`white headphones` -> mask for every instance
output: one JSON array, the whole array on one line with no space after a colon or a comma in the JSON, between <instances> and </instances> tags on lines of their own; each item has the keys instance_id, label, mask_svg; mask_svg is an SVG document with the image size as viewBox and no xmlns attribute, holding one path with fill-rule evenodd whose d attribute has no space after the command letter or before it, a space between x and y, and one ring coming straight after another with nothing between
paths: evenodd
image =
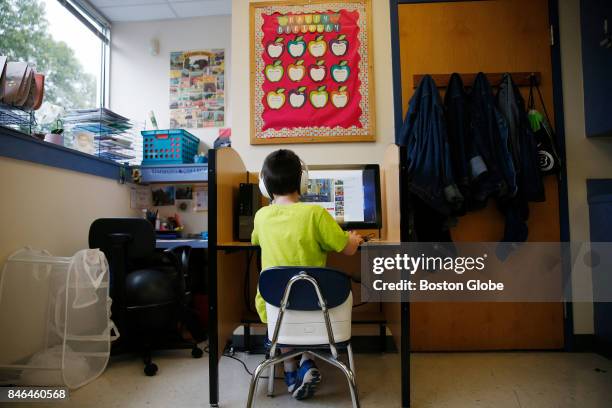
<instances>
[{"instance_id":1,"label":"white headphones","mask_svg":"<svg viewBox=\"0 0 612 408\"><path fill-rule=\"evenodd\" d=\"M306 164L300 159L302 169L301 172L300 185L299 194L302 195L306 194L308 190L308 182L309 178L308 173L308 168ZM263 174L264 173L260 172L259 177L259 188L263 196L268 199L273 200L273 196L269 193L266 185L264 179Z\"/></svg>"}]
</instances>

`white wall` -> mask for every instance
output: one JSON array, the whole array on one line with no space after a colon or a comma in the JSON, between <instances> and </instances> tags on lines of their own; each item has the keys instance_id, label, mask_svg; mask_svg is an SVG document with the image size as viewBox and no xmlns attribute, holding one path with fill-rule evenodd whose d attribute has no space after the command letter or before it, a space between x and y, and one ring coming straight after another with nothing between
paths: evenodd
<instances>
[{"instance_id":1,"label":"white wall","mask_svg":"<svg viewBox=\"0 0 612 408\"><path fill-rule=\"evenodd\" d=\"M583 78L581 46L580 19L580 0L565 0L560 2L560 24L563 82L568 184L570 231L572 242L586 242L590 241L589 218L589 212L587 200L586 179L591 178L612 178L612 140L586 138L585 124ZM593 308L591 303L575 303L574 308L574 326L576 334L586 334L593 333ZM589 272L585 278L590 279Z\"/></svg>"},{"instance_id":2,"label":"white wall","mask_svg":"<svg viewBox=\"0 0 612 408\"><path fill-rule=\"evenodd\" d=\"M377 141L373 143L352 143L310 144L250 146L250 105L249 46L250 42L249 13L249 0L232 0L232 49L231 88L232 115L234 119L232 125L232 146L238 151L249 170L258 171L268 153L281 147L292 149L308 164L382 163L385 148L394 141L392 72L391 63L391 41L389 23L389 2L385 0L372 0L373 47L375 88L376 118L376 131Z\"/></svg>"},{"instance_id":3,"label":"white wall","mask_svg":"<svg viewBox=\"0 0 612 408\"><path fill-rule=\"evenodd\" d=\"M229 90L231 85L230 64L231 57L230 52L231 16L213 16L209 17L142 22L113 23L112 30L110 76L110 108L120 114L128 117L133 121L142 123L147 119L149 110L154 110L160 129L169 127L169 76L170 52L202 49L221 48L226 50L226 117L228 125L231 120ZM189 131L199 137L210 147L218 134L218 128L189 129ZM156 57L149 54L149 45L152 38L159 39L160 51Z\"/></svg>"}]
</instances>

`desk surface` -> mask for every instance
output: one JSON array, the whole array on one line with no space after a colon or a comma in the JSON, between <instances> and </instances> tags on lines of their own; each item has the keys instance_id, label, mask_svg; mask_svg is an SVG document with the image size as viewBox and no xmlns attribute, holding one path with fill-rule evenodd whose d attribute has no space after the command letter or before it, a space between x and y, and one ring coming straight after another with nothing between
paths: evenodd
<instances>
[{"instance_id":1,"label":"desk surface","mask_svg":"<svg viewBox=\"0 0 612 408\"><path fill-rule=\"evenodd\" d=\"M260 246L256 245L255 245L250 242L240 241L229 241L225 242L221 242L217 243L217 248L221 249L242 248L257 248Z\"/></svg>"},{"instance_id":2,"label":"desk surface","mask_svg":"<svg viewBox=\"0 0 612 408\"><path fill-rule=\"evenodd\" d=\"M245 249L258 248L260 247L249 242L237 241L228 241L226 242L220 242L216 245L218 249ZM362 246L369 245L398 245L398 242L388 241L376 239L372 239L359 247L360 250Z\"/></svg>"},{"instance_id":3,"label":"desk surface","mask_svg":"<svg viewBox=\"0 0 612 408\"><path fill-rule=\"evenodd\" d=\"M179 246L189 246L193 248L208 248L208 241L201 239L156 239L156 248L160 249L164 249L173 248Z\"/></svg>"}]
</instances>

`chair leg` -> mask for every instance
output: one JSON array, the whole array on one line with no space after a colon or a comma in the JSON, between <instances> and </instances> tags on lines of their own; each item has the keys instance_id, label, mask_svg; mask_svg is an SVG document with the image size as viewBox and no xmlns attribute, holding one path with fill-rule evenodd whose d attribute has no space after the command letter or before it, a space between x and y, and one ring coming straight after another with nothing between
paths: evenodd
<instances>
[{"instance_id":1,"label":"chair leg","mask_svg":"<svg viewBox=\"0 0 612 408\"><path fill-rule=\"evenodd\" d=\"M353 374L356 378L356 372L355 368L353 352L351 343L348 343L347 348L347 352L349 361L349 365L350 369L353 373Z\"/></svg>"},{"instance_id":2,"label":"chair leg","mask_svg":"<svg viewBox=\"0 0 612 408\"><path fill-rule=\"evenodd\" d=\"M262 373L269 367L282 362L289 359L294 358L302 353L301 351L295 351L283 354L264 361L258 365L254 372L250 383L248 396L246 408L253 408L253 401L258 381Z\"/></svg>"},{"instance_id":3,"label":"chair leg","mask_svg":"<svg viewBox=\"0 0 612 408\"><path fill-rule=\"evenodd\" d=\"M334 366L340 369L344 374L347 379L351 395L352 402L353 408L360 408L360 404L358 390L356 383L354 374L352 370L343 363L334 358L323 355L319 353L313 353L314 355Z\"/></svg>"},{"instance_id":4,"label":"chair leg","mask_svg":"<svg viewBox=\"0 0 612 408\"><path fill-rule=\"evenodd\" d=\"M275 371L275 365L273 362L270 366L269 372L268 383L268 387L267 396L269 397L273 397L274 395L274 391ZM270 358L274 358L276 356L271 354ZM276 355L276 350L275 353Z\"/></svg>"},{"instance_id":5,"label":"chair leg","mask_svg":"<svg viewBox=\"0 0 612 408\"><path fill-rule=\"evenodd\" d=\"M253 408L253 402L254 396L258 381L260 376L263 371L269 364L266 363L271 360L267 360L260 364L255 370L252 377L249 388L249 391L246 408Z\"/></svg>"}]
</instances>

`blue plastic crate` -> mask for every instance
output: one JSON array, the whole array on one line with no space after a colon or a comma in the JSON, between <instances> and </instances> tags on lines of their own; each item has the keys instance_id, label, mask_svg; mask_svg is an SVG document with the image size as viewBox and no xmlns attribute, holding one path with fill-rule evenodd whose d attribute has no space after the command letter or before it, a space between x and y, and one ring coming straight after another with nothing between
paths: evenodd
<instances>
[{"instance_id":1,"label":"blue plastic crate","mask_svg":"<svg viewBox=\"0 0 612 408\"><path fill-rule=\"evenodd\" d=\"M198 152L199 140L197 137L182 129L170 129L166 130L159 130L141 131L143 138L143 158L142 165L175 164L180 164L193 163L194 157Z\"/></svg>"}]
</instances>

